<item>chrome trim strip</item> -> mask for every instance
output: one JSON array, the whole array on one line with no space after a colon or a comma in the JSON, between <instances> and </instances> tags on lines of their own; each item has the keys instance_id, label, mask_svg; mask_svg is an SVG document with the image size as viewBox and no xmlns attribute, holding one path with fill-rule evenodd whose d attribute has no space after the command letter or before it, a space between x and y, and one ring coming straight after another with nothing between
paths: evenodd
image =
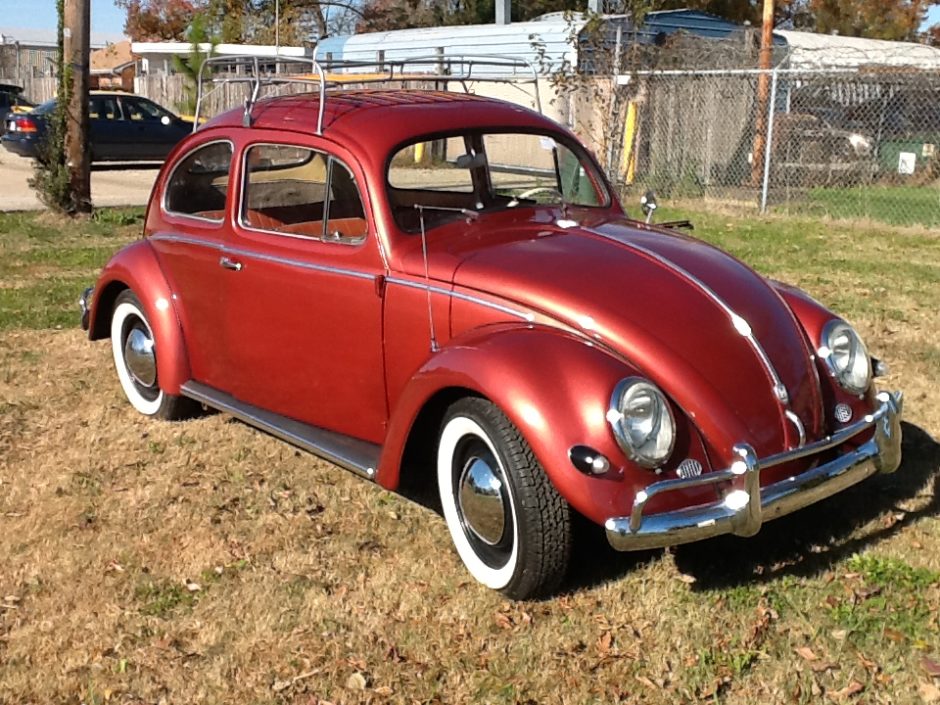
<instances>
[{"instance_id":1,"label":"chrome trim strip","mask_svg":"<svg viewBox=\"0 0 940 705\"><path fill-rule=\"evenodd\" d=\"M520 311L501 304L471 295L434 286L429 287L424 283L391 276L386 278L386 283L392 283L424 291L429 290L433 293L439 294L460 300L478 304L531 322L535 318L533 314Z\"/></svg>"},{"instance_id":2,"label":"chrome trim strip","mask_svg":"<svg viewBox=\"0 0 940 705\"><path fill-rule=\"evenodd\" d=\"M584 227L586 231L630 248L647 256L681 275L699 289L725 312L735 330L746 339L754 351L773 382L773 391L777 399L784 405L789 405L789 395L779 375L759 341L755 337L747 321L733 310L718 294L700 279L679 265L654 251L632 242L613 236L592 228Z\"/></svg>"},{"instance_id":3,"label":"chrome trim strip","mask_svg":"<svg viewBox=\"0 0 940 705\"><path fill-rule=\"evenodd\" d=\"M789 409L784 412L786 416L793 424L797 430L799 438L798 444L798 448L802 448L805 444L806 440L806 434L804 425L799 416Z\"/></svg>"},{"instance_id":4,"label":"chrome trim strip","mask_svg":"<svg viewBox=\"0 0 940 705\"><path fill-rule=\"evenodd\" d=\"M192 245L206 247L217 250L222 250L223 246L220 241L204 238L180 235L173 233L165 233L160 232L147 236L150 240Z\"/></svg>"},{"instance_id":5,"label":"chrome trim strip","mask_svg":"<svg viewBox=\"0 0 940 705\"><path fill-rule=\"evenodd\" d=\"M381 452L380 446L291 419L240 401L230 395L200 383L190 380L183 384L180 391L184 395L199 402L229 414L250 425L277 437L304 450L368 479L374 480Z\"/></svg>"},{"instance_id":6,"label":"chrome trim strip","mask_svg":"<svg viewBox=\"0 0 940 705\"><path fill-rule=\"evenodd\" d=\"M876 473L892 473L899 467L901 458L901 415L903 408L903 394L882 392L878 394L879 408L862 420L822 440L793 451L786 451L759 460L747 444L738 444L734 449L738 459L727 469L691 478L656 482L637 492L630 517L612 517L605 523L609 543L618 550L634 550L674 545L726 533L749 536L757 532L763 521L779 517L832 495ZM760 470L835 448L868 428L874 428L873 438L829 462L762 488L759 482ZM643 512L648 501L657 494L731 481L732 486L718 502L643 517Z\"/></svg>"},{"instance_id":7,"label":"chrome trim strip","mask_svg":"<svg viewBox=\"0 0 940 705\"><path fill-rule=\"evenodd\" d=\"M236 247L223 247L222 251L227 254L237 255L245 258L304 269L351 277L361 279L373 280L376 275L361 271L316 264L307 261L290 258L264 254Z\"/></svg>"},{"instance_id":8,"label":"chrome trim strip","mask_svg":"<svg viewBox=\"0 0 940 705\"><path fill-rule=\"evenodd\" d=\"M253 251L235 247L228 247L211 240L173 234L157 233L149 237L154 240L187 244L215 249L225 254L236 255L251 260L263 261L306 269L362 279L373 280L375 275L366 272L316 264L302 260L258 253Z\"/></svg>"}]
</instances>

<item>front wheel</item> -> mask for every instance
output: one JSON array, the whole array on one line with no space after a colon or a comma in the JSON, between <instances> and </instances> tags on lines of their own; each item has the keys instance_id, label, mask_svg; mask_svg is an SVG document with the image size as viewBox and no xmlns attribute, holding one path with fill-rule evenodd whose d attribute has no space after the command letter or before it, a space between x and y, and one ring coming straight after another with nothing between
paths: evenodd
<instances>
[{"instance_id":1,"label":"front wheel","mask_svg":"<svg viewBox=\"0 0 940 705\"><path fill-rule=\"evenodd\" d=\"M527 443L516 428L495 405L485 399L465 398L453 404L445 415L439 440L437 462L438 484L444 517L459 555L474 579L515 599L525 599L551 593L567 573L571 544L570 508L552 485Z\"/></svg>"},{"instance_id":2,"label":"front wheel","mask_svg":"<svg viewBox=\"0 0 940 705\"><path fill-rule=\"evenodd\" d=\"M156 340L150 324L136 295L131 290L124 290L117 296L111 319L111 339L113 356L118 379L128 400L135 409L142 414L170 420L180 419L192 415L196 405L189 399L164 393L159 385L156 357Z\"/></svg>"}]
</instances>

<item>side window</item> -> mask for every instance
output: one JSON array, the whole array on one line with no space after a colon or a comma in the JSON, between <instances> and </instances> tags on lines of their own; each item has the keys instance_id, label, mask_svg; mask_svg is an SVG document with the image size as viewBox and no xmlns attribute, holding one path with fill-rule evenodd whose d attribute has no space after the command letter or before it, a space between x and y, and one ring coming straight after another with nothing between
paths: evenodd
<instances>
[{"instance_id":1,"label":"side window","mask_svg":"<svg viewBox=\"0 0 940 705\"><path fill-rule=\"evenodd\" d=\"M266 144L249 147L245 159L245 183L241 215L242 223L249 228L337 241L357 242L366 235L367 229L360 195L352 175L346 166L327 154L307 148Z\"/></svg>"},{"instance_id":2,"label":"side window","mask_svg":"<svg viewBox=\"0 0 940 705\"><path fill-rule=\"evenodd\" d=\"M89 101L89 115L91 119L108 120L122 120L122 115L116 98L112 96L92 96Z\"/></svg>"},{"instance_id":3,"label":"side window","mask_svg":"<svg viewBox=\"0 0 940 705\"><path fill-rule=\"evenodd\" d=\"M177 164L167 185L165 201L165 210L169 212L183 214L221 222L223 218L229 183L230 168L233 149L229 142L217 142L198 148Z\"/></svg>"},{"instance_id":4,"label":"side window","mask_svg":"<svg viewBox=\"0 0 940 705\"><path fill-rule=\"evenodd\" d=\"M331 158L330 165L330 179L329 200L327 207L326 237L335 240L359 240L367 234L367 227L361 199L352 174L344 164Z\"/></svg>"},{"instance_id":5,"label":"side window","mask_svg":"<svg viewBox=\"0 0 940 705\"><path fill-rule=\"evenodd\" d=\"M137 99L124 97L122 101L127 119L134 121L159 121L165 117L170 119L170 114L152 102Z\"/></svg>"}]
</instances>

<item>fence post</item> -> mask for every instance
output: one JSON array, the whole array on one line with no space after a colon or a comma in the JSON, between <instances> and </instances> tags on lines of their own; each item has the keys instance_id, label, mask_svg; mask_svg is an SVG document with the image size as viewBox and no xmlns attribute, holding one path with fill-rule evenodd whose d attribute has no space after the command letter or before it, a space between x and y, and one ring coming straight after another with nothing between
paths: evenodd
<instances>
[{"instance_id":1,"label":"fence post","mask_svg":"<svg viewBox=\"0 0 940 705\"><path fill-rule=\"evenodd\" d=\"M775 110L777 93L778 73L777 68L773 68L771 75L771 89L768 107L767 132L765 148L764 163L764 169L762 187L760 211L762 214L766 212L767 207L771 160Z\"/></svg>"}]
</instances>

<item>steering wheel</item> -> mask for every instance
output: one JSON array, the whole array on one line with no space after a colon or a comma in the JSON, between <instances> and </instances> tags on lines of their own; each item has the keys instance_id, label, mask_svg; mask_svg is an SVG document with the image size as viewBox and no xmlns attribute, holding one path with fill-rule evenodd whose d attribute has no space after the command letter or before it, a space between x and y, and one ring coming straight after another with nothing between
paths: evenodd
<instances>
[{"instance_id":1,"label":"steering wheel","mask_svg":"<svg viewBox=\"0 0 940 705\"><path fill-rule=\"evenodd\" d=\"M507 205L507 207L514 207L519 204L520 200L528 198L539 193L548 193L557 196L561 202L564 202L564 195L554 187L534 187L523 192L513 197L513 198Z\"/></svg>"}]
</instances>

